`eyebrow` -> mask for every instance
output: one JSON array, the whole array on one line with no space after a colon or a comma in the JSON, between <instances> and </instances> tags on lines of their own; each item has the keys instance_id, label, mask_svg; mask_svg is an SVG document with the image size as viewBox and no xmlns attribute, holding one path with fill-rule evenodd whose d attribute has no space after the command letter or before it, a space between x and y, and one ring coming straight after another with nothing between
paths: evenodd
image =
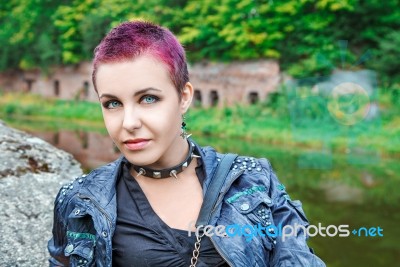
<instances>
[{"instance_id":1,"label":"eyebrow","mask_svg":"<svg viewBox=\"0 0 400 267\"><path fill-rule=\"evenodd\" d=\"M162 90L155 88L151 87L147 87L149 88L145 88L140 90L136 92L135 92L134 96L137 96L145 93L149 91L153 91L162 92ZM99 99L106 97L107 98L117 98L117 97L111 94L104 94L100 95Z\"/></svg>"}]
</instances>

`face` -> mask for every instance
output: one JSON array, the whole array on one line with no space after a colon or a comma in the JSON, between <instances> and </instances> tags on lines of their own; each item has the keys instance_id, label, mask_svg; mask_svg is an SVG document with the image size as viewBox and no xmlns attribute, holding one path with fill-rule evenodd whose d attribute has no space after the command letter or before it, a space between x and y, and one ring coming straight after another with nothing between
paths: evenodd
<instances>
[{"instance_id":1,"label":"face","mask_svg":"<svg viewBox=\"0 0 400 267\"><path fill-rule=\"evenodd\" d=\"M161 62L149 55L143 55L131 61L104 64L99 67L96 77L98 94L102 109L104 121L109 134L116 145L128 160L133 164L158 169L175 166L185 158L187 149L187 142L180 136L181 132L182 115L186 112L191 102L193 94L193 89L190 83L187 83L181 94L181 100L179 100L178 92L171 81L167 67Z\"/></svg>"}]
</instances>

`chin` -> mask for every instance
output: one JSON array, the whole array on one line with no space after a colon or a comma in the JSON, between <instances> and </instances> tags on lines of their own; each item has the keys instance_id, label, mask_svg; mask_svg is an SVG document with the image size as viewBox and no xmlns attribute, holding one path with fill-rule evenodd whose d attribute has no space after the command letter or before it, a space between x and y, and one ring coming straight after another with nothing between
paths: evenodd
<instances>
[{"instance_id":1,"label":"chin","mask_svg":"<svg viewBox=\"0 0 400 267\"><path fill-rule=\"evenodd\" d=\"M133 155L131 151L127 152L129 153L124 153L124 155L131 164L138 166L147 166L155 163L157 158L154 154L155 153L137 153L137 152Z\"/></svg>"}]
</instances>

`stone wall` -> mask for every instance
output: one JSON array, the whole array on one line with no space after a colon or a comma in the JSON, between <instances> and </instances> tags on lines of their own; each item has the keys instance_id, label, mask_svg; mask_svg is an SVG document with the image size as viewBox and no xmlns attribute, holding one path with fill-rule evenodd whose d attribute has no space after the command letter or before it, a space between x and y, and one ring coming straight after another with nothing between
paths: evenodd
<instances>
[{"instance_id":1,"label":"stone wall","mask_svg":"<svg viewBox=\"0 0 400 267\"><path fill-rule=\"evenodd\" d=\"M245 104L252 103L265 99L268 93L275 90L279 84L281 77L278 63L274 61L264 60L259 61L239 62L226 64L222 63L209 63L195 64L189 67L190 79L195 89L195 96L193 104L204 107L215 106L231 105L235 103L241 103ZM75 66L53 68L46 76L39 71L4 73L0 73L0 89L11 91L27 91L40 94L49 97L57 97L65 99L83 99L91 101L97 101L97 96L93 88L91 80L91 63L85 62Z\"/></svg>"},{"instance_id":2,"label":"stone wall","mask_svg":"<svg viewBox=\"0 0 400 267\"><path fill-rule=\"evenodd\" d=\"M0 266L27 266L31 267L38 266L48 266L47 242L51 237L51 232L53 221L53 202L60 187L74 178L82 174L79 163L69 154L52 146L40 139L10 128L0 121L0 235L1 239L0 246Z\"/></svg>"}]
</instances>

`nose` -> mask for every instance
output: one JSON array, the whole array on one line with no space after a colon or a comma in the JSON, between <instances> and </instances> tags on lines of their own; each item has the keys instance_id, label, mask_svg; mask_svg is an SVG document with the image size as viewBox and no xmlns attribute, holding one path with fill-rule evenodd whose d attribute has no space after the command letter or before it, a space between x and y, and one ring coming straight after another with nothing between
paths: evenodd
<instances>
[{"instance_id":1,"label":"nose","mask_svg":"<svg viewBox=\"0 0 400 267\"><path fill-rule=\"evenodd\" d=\"M129 108L124 110L123 127L125 129L130 132L131 132L138 129L142 126L142 123L140 117L140 113L136 110L132 108Z\"/></svg>"}]
</instances>

